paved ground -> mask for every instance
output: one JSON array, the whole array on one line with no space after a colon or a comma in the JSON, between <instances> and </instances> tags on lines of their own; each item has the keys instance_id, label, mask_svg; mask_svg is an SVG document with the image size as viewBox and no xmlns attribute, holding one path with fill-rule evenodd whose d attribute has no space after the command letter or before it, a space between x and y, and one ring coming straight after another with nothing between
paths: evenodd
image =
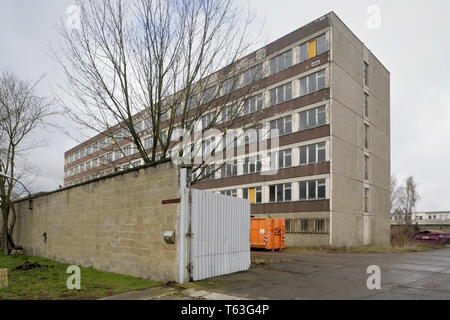
<instances>
[{"instance_id":1,"label":"paved ground","mask_svg":"<svg viewBox=\"0 0 450 320\"><path fill-rule=\"evenodd\" d=\"M347 299L398 299L402 300L435 299L441 299L450 300L450 248L417 253L389 254L344 254L340 253L320 254L310 254L294 252L271 253L263 252L253 253L253 257L263 264L251 268L248 272L225 276L197 283L207 290L221 292L251 299ZM381 290L368 290L366 283L369 276L366 272L369 265L378 265L381 269Z\"/></svg>"},{"instance_id":2,"label":"paved ground","mask_svg":"<svg viewBox=\"0 0 450 320\"><path fill-rule=\"evenodd\" d=\"M429 299L450 300L450 248L419 253L387 254L360 254L326 253L314 254L289 251L280 253L256 252L251 253L256 264L247 272L220 277L188 285L190 289L185 289L178 287L159 287L143 291L126 293L105 299L128 299L139 300L162 299L190 300L195 299L220 300L253 299L313 300L320 299L332 300L341 299L383 299L418 300ZM367 279L370 275L366 273L367 267L372 265L378 265L381 269L381 290L369 290L366 285Z\"/></svg>"}]
</instances>

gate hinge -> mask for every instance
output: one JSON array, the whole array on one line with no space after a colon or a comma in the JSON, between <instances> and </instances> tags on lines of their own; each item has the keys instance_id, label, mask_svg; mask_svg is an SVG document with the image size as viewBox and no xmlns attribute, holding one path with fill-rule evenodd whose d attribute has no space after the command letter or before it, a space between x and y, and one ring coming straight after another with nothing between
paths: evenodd
<instances>
[{"instance_id":1,"label":"gate hinge","mask_svg":"<svg viewBox=\"0 0 450 320\"><path fill-rule=\"evenodd\" d=\"M193 238L193 234L194 235L192 232L188 232L187 234L186 232L186 238Z\"/></svg>"},{"instance_id":2,"label":"gate hinge","mask_svg":"<svg viewBox=\"0 0 450 320\"><path fill-rule=\"evenodd\" d=\"M188 272L188 274L192 274L193 270L193 266L192 263L189 263L186 268Z\"/></svg>"}]
</instances>

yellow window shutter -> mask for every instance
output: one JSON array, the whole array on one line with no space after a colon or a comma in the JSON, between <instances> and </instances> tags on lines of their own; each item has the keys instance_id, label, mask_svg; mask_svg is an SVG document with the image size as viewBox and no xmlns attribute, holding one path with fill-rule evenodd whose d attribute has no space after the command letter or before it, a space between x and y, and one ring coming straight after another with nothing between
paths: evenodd
<instances>
[{"instance_id":1,"label":"yellow window shutter","mask_svg":"<svg viewBox=\"0 0 450 320\"><path fill-rule=\"evenodd\" d=\"M308 58L314 58L316 55L317 41L315 40L313 40L308 43Z\"/></svg>"},{"instance_id":2,"label":"yellow window shutter","mask_svg":"<svg viewBox=\"0 0 450 320\"><path fill-rule=\"evenodd\" d=\"M255 202L255 188L251 188L250 190L249 188L249 199L252 204L256 203Z\"/></svg>"}]
</instances>

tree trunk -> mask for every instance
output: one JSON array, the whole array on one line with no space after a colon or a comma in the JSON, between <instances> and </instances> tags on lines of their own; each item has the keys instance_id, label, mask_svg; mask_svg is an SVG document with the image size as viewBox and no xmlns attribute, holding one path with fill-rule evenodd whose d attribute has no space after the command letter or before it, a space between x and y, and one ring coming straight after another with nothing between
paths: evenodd
<instances>
[{"instance_id":1,"label":"tree trunk","mask_svg":"<svg viewBox=\"0 0 450 320\"><path fill-rule=\"evenodd\" d=\"M2 237L3 253L5 256L9 255L8 242L8 224L7 222L8 218L3 209L2 212Z\"/></svg>"}]
</instances>

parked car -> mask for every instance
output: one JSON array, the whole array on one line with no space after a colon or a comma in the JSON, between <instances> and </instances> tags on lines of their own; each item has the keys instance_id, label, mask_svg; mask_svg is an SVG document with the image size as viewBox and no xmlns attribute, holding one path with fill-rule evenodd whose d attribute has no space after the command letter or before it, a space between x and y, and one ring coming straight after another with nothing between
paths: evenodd
<instances>
[{"instance_id":1,"label":"parked car","mask_svg":"<svg viewBox=\"0 0 450 320\"><path fill-rule=\"evenodd\" d=\"M421 232L414 235L414 240L418 242L423 243L434 245L445 245L450 243L450 234L444 232L439 230L428 230Z\"/></svg>"}]
</instances>

